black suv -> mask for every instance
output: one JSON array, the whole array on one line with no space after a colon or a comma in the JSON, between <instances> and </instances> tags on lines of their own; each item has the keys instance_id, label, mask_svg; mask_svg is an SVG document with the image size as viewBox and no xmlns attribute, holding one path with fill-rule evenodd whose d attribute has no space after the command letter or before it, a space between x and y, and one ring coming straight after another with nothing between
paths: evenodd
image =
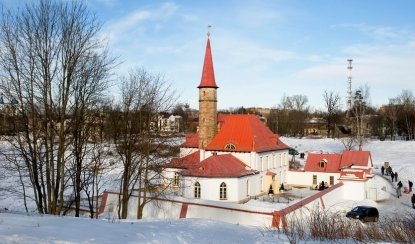
<instances>
[{"instance_id":1,"label":"black suv","mask_svg":"<svg viewBox=\"0 0 415 244\"><path fill-rule=\"evenodd\" d=\"M351 218L358 219L362 221L363 222L369 222L374 221L372 222L377 222L379 218L379 213L377 209L378 208L367 206L358 206L354 208L346 214L346 217Z\"/></svg>"}]
</instances>

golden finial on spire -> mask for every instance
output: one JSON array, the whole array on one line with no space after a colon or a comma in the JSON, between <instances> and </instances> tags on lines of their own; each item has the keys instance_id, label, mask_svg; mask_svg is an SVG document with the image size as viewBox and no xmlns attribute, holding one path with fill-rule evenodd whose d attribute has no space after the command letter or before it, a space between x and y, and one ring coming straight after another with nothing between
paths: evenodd
<instances>
[{"instance_id":1,"label":"golden finial on spire","mask_svg":"<svg viewBox=\"0 0 415 244\"><path fill-rule=\"evenodd\" d=\"M212 26L213 25L208 25L208 30L207 35L209 39L210 36L210 30Z\"/></svg>"}]
</instances>

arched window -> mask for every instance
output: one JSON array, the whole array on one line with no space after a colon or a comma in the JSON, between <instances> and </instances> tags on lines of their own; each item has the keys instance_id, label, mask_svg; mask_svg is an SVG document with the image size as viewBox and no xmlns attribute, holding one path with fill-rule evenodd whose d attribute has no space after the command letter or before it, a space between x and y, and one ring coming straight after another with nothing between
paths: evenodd
<instances>
[{"instance_id":1,"label":"arched window","mask_svg":"<svg viewBox=\"0 0 415 244\"><path fill-rule=\"evenodd\" d=\"M237 147L233 144L232 143L228 143L227 145L226 143L225 149L235 150L236 148Z\"/></svg>"},{"instance_id":2,"label":"arched window","mask_svg":"<svg viewBox=\"0 0 415 244\"><path fill-rule=\"evenodd\" d=\"M175 171L174 176L173 186L178 187L179 185L179 174L180 173L176 172Z\"/></svg>"},{"instance_id":3,"label":"arched window","mask_svg":"<svg viewBox=\"0 0 415 244\"><path fill-rule=\"evenodd\" d=\"M227 198L227 188L225 183L223 181L220 185L220 200L226 200Z\"/></svg>"},{"instance_id":4,"label":"arched window","mask_svg":"<svg viewBox=\"0 0 415 244\"><path fill-rule=\"evenodd\" d=\"M194 186L194 198L200 199L201 195L201 187L199 182L196 182Z\"/></svg>"}]
</instances>

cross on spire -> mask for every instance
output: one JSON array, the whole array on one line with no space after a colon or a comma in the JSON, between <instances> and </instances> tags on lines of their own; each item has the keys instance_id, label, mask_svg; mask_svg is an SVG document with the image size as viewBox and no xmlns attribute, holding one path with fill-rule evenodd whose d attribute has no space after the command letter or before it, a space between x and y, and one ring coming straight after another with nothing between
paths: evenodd
<instances>
[{"instance_id":1,"label":"cross on spire","mask_svg":"<svg viewBox=\"0 0 415 244\"><path fill-rule=\"evenodd\" d=\"M208 30L207 35L209 39L210 36L210 30L212 26L213 25L208 25Z\"/></svg>"}]
</instances>

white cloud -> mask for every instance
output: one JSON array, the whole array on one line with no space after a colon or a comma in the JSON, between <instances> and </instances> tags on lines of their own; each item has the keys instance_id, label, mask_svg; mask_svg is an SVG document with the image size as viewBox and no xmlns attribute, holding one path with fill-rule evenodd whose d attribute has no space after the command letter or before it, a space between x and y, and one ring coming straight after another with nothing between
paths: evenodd
<instances>
[{"instance_id":1,"label":"white cloud","mask_svg":"<svg viewBox=\"0 0 415 244\"><path fill-rule=\"evenodd\" d=\"M356 29L358 31L372 38L377 40L390 41L396 42L399 41L405 41L408 36L409 38L411 31L410 29L401 28L397 28L390 26L381 26L369 25L365 23L360 23L358 24L350 24L332 25L332 27L336 27Z\"/></svg>"},{"instance_id":2,"label":"white cloud","mask_svg":"<svg viewBox=\"0 0 415 244\"><path fill-rule=\"evenodd\" d=\"M138 31L141 32L147 29L151 26L155 30L162 29L162 22L166 22L169 18L175 14L179 6L174 3L169 2L161 4L158 8L152 9L138 9L134 10L122 18L112 22L105 27L104 32L104 36L109 36L111 42L115 42L118 40L124 40L132 37L124 36ZM151 25L146 25L148 21L152 21L154 23Z\"/></svg>"}]
</instances>

